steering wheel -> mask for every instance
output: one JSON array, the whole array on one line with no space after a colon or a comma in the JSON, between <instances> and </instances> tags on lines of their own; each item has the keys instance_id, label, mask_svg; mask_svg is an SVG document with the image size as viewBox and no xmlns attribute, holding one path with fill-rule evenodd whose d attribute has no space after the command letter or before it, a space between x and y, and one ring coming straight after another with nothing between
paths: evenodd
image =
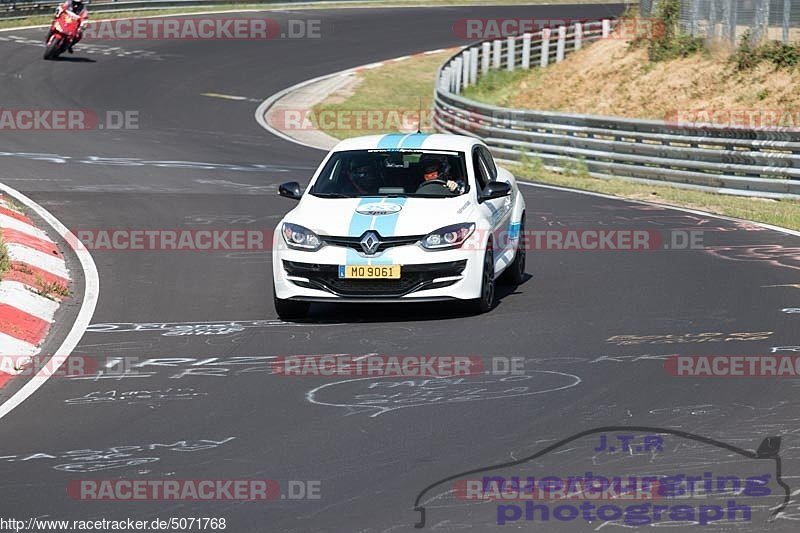
<instances>
[{"instance_id":1,"label":"steering wheel","mask_svg":"<svg viewBox=\"0 0 800 533\"><path fill-rule=\"evenodd\" d=\"M440 179L435 179L431 180L425 181L418 186L417 191L418 192L422 191L426 187L433 185L438 185L446 189L450 193L454 192L447 187L447 181Z\"/></svg>"}]
</instances>

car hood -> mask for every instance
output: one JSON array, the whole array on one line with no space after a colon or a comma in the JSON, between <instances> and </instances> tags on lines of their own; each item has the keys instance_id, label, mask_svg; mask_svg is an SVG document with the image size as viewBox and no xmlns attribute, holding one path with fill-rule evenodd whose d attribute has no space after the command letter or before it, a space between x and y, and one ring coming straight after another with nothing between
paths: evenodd
<instances>
[{"instance_id":1,"label":"car hood","mask_svg":"<svg viewBox=\"0 0 800 533\"><path fill-rule=\"evenodd\" d=\"M354 198L320 198L305 194L299 205L286 217L286 221L302 225L321 235L360 237L366 230L373 229L383 236L424 235L438 228L456 223L470 221L474 202L466 195L450 198L398 198L376 197Z\"/></svg>"}]
</instances>

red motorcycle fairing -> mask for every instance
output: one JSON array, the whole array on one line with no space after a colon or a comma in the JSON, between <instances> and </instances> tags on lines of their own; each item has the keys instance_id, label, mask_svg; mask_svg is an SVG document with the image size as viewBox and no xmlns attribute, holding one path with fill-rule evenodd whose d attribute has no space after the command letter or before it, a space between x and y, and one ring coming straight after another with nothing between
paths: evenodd
<instances>
[{"instance_id":1,"label":"red motorcycle fairing","mask_svg":"<svg viewBox=\"0 0 800 533\"><path fill-rule=\"evenodd\" d=\"M64 9L51 24L46 44L46 48L44 54L44 59L53 59L68 49L79 33L82 20L80 16Z\"/></svg>"}]
</instances>

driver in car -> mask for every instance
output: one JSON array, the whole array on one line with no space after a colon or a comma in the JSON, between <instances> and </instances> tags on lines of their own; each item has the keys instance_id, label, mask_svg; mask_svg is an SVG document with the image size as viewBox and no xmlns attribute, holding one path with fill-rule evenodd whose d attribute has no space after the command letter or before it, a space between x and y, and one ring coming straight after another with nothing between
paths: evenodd
<instances>
[{"instance_id":1,"label":"driver in car","mask_svg":"<svg viewBox=\"0 0 800 533\"><path fill-rule=\"evenodd\" d=\"M450 166L446 156L439 158L429 156L423 160L423 178L424 182L435 180L443 182L442 186L446 188L451 192L455 194L463 194L466 189L466 185L464 181L460 179L453 179L450 174Z\"/></svg>"}]
</instances>

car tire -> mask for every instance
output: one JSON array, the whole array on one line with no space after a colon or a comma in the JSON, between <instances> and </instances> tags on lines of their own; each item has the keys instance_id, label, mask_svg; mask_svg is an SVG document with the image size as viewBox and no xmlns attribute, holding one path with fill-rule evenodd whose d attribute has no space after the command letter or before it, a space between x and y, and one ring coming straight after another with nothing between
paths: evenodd
<instances>
[{"instance_id":1,"label":"car tire","mask_svg":"<svg viewBox=\"0 0 800 533\"><path fill-rule=\"evenodd\" d=\"M469 307L474 314L480 314L488 312L494 307L495 301L494 257L492 240L490 237L487 242L482 271L481 296L477 299L470 301Z\"/></svg>"},{"instance_id":2,"label":"car tire","mask_svg":"<svg viewBox=\"0 0 800 533\"><path fill-rule=\"evenodd\" d=\"M500 279L504 284L511 285L519 285L525 280L526 256L524 237L525 223L524 212L520 222L519 239L518 248L514 259L501 276Z\"/></svg>"},{"instance_id":3,"label":"car tire","mask_svg":"<svg viewBox=\"0 0 800 533\"><path fill-rule=\"evenodd\" d=\"M274 306L279 318L283 320L298 319L303 318L307 315L310 308L310 302L281 299L276 296L273 284L273 292Z\"/></svg>"}]
</instances>

